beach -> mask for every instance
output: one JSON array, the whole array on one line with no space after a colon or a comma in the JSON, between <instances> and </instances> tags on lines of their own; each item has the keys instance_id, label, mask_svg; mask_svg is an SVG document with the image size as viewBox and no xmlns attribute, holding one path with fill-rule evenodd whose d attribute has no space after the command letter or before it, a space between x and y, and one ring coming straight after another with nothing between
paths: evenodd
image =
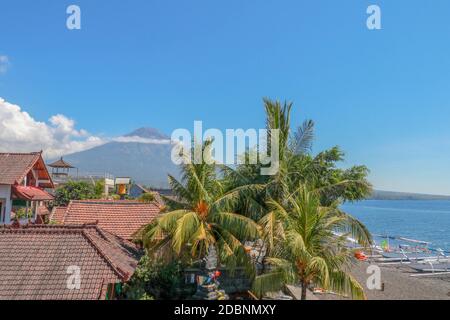
<instances>
[{"instance_id":1,"label":"beach","mask_svg":"<svg viewBox=\"0 0 450 320\"><path fill-rule=\"evenodd\" d=\"M450 300L450 274L440 276L426 277L411 277L410 274L417 274L405 265L401 266L397 265L384 266L380 266L381 272L381 280L384 285L384 291L367 289L366 282L369 276L366 272L367 268L370 264L367 262L360 262L352 267L351 273L360 283L364 288L368 300ZM339 300L348 298L330 294L313 295L321 300Z\"/></svg>"}]
</instances>

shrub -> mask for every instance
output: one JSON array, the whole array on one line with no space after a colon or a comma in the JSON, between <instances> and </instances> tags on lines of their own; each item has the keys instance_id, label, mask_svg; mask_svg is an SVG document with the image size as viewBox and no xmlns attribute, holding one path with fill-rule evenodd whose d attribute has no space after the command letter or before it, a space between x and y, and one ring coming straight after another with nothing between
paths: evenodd
<instances>
[{"instance_id":1,"label":"shrub","mask_svg":"<svg viewBox=\"0 0 450 320\"><path fill-rule=\"evenodd\" d=\"M193 294L192 290L196 291L193 287L184 285L183 270L182 264L178 261L174 261L167 263L158 260L154 260L145 255L141 260L132 278L124 287L124 298L134 300L146 300L151 299L166 300L183 299Z\"/></svg>"},{"instance_id":2,"label":"shrub","mask_svg":"<svg viewBox=\"0 0 450 320\"><path fill-rule=\"evenodd\" d=\"M151 193L145 193L141 195L138 199L138 201L145 203L150 203L155 201L155 196Z\"/></svg>"},{"instance_id":3,"label":"shrub","mask_svg":"<svg viewBox=\"0 0 450 320\"><path fill-rule=\"evenodd\" d=\"M67 206L71 200L79 200L94 199L99 197L96 193L95 186L87 182L83 181L70 181L62 187L56 190L55 199L55 206Z\"/></svg>"}]
</instances>

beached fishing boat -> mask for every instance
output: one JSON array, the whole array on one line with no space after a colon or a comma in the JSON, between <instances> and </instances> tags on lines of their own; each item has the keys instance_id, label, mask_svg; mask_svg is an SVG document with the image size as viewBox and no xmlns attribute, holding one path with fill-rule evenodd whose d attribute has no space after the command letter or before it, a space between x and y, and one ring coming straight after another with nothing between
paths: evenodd
<instances>
[{"instance_id":1,"label":"beached fishing boat","mask_svg":"<svg viewBox=\"0 0 450 320\"><path fill-rule=\"evenodd\" d=\"M446 256L445 251L441 249L436 249L438 250L433 250L438 253L437 259L426 259L422 261L416 261L408 266L417 271L430 273L443 272L450 272L450 257Z\"/></svg>"},{"instance_id":2,"label":"beached fishing boat","mask_svg":"<svg viewBox=\"0 0 450 320\"><path fill-rule=\"evenodd\" d=\"M437 249L431 248L431 242L423 241L399 236L377 235L373 235L383 240L371 248L375 254L373 257L379 262L391 264L396 263L421 263L424 261L432 261L434 262L445 257L448 252L441 249Z\"/></svg>"},{"instance_id":3,"label":"beached fishing boat","mask_svg":"<svg viewBox=\"0 0 450 320\"><path fill-rule=\"evenodd\" d=\"M385 258L390 260L391 261L397 260L400 261L423 260L428 259L437 259L438 255L428 252L409 252L402 251L398 252L382 252L381 255Z\"/></svg>"},{"instance_id":4,"label":"beached fishing boat","mask_svg":"<svg viewBox=\"0 0 450 320\"><path fill-rule=\"evenodd\" d=\"M433 273L440 272L450 272L450 264L448 260L448 259L444 261L435 260L431 260L423 263L414 263L407 265L411 268L417 271L424 272L429 272Z\"/></svg>"}]
</instances>

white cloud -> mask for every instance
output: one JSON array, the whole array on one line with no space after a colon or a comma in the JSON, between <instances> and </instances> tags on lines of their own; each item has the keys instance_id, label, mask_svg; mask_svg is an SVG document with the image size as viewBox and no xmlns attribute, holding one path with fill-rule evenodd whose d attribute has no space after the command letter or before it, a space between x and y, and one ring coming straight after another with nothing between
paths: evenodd
<instances>
[{"instance_id":1,"label":"white cloud","mask_svg":"<svg viewBox=\"0 0 450 320\"><path fill-rule=\"evenodd\" d=\"M8 57L4 55L0 55L0 74L5 73L6 73L7 70L10 64L9 59Z\"/></svg>"},{"instance_id":2,"label":"white cloud","mask_svg":"<svg viewBox=\"0 0 450 320\"><path fill-rule=\"evenodd\" d=\"M60 114L51 117L48 123L37 121L24 111L18 105L10 104L0 97L0 151L7 152L27 152L44 150L45 157L52 158L66 154L85 150L106 143L105 139L95 136L90 135L84 130L77 130L75 127L75 121Z\"/></svg>"},{"instance_id":3,"label":"white cloud","mask_svg":"<svg viewBox=\"0 0 450 320\"><path fill-rule=\"evenodd\" d=\"M41 122L36 120L18 106L10 103L0 97L0 152L33 152L43 150L45 158L55 158L64 155L89 149L112 141L126 143L136 142L150 144L171 144L170 140L163 139L159 140L133 136L110 138L99 137L90 134L85 130L75 128L75 121L61 114L54 115L46 122Z\"/></svg>"}]
</instances>

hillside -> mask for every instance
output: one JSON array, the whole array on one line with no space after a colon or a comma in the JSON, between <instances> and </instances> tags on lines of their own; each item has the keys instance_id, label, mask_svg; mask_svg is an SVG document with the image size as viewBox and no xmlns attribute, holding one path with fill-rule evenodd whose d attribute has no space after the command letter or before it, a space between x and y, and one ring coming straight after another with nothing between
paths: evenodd
<instances>
[{"instance_id":1,"label":"hillside","mask_svg":"<svg viewBox=\"0 0 450 320\"><path fill-rule=\"evenodd\" d=\"M79 169L80 175L89 174L101 174L108 173L117 176L125 176L130 177L138 183L158 188L168 188L167 175L169 173L177 177L179 170L171 160L171 145L167 142L170 138L157 130L152 128L141 128L124 136L124 141L115 141L84 151L64 156L64 159Z\"/></svg>"},{"instance_id":2,"label":"hillside","mask_svg":"<svg viewBox=\"0 0 450 320\"><path fill-rule=\"evenodd\" d=\"M374 190L373 194L367 199L372 200L450 200L450 196L436 195L422 194L414 193L396 192L386 191Z\"/></svg>"}]
</instances>

